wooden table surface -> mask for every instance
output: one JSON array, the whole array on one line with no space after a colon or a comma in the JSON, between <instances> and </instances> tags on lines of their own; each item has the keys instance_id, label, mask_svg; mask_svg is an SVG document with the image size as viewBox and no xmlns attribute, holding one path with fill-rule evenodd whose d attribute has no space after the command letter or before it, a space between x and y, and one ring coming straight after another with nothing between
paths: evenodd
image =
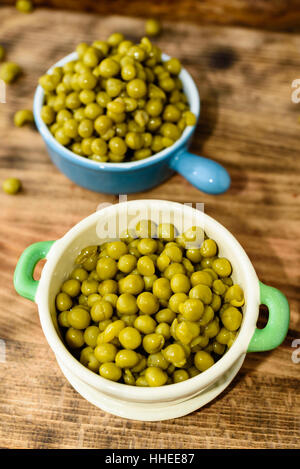
<instances>
[{"instance_id":1,"label":"wooden table surface","mask_svg":"<svg viewBox=\"0 0 300 469\"><path fill-rule=\"evenodd\" d=\"M291 101L291 82L298 77L300 68L300 35L220 26L201 26L165 22L163 34L156 41L167 54L179 57L195 79L200 91L202 102L201 118L191 147L194 152L213 158L225 166L231 174L232 186L225 195L212 196L199 192L179 175L175 175L161 186L145 193L131 195L129 199L155 198L184 202L203 202L207 213L223 224L235 235L247 252L261 280L282 290L289 300L291 311L290 331L281 346L270 352L248 354L241 370L229 387L217 399L190 415L169 421L146 423L126 420L107 414L81 398L63 376L41 330L36 305L16 295L12 282L13 272L18 258L24 249L34 242L59 238L76 223L94 211L101 202L117 202L117 197L90 192L74 185L51 164L40 135L32 128L14 128L13 113L20 108L30 108L38 77L53 63L74 49L78 42L105 38L109 33L118 30L136 40L143 34L143 20L117 16L104 16L38 9L32 15L22 15L10 7L1 7L0 12L0 43L6 47L8 59L20 63L25 74L7 90L7 104L0 104L0 181L12 175L21 178L24 189L17 197L0 194L0 399L0 447L15 448L297 448L300 443L299 355L294 341L300 334L299 306L300 214L299 196L300 174L299 144L300 128L298 121L300 105Z\"/></svg>"}]
</instances>

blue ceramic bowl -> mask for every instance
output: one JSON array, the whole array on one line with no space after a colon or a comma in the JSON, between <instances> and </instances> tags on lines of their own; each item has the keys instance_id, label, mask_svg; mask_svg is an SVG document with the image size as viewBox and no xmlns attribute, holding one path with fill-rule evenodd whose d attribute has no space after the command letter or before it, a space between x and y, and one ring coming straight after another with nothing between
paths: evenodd
<instances>
[{"instance_id":1,"label":"blue ceramic bowl","mask_svg":"<svg viewBox=\"0 0 300 469\"><path fill-rule=\"evenodd\" d=\"M77 155L57 142L40 116L41 110L44 100L44 90L38 85L34 98L34 115L36 126L44 141L49 154L54 164L71 180L80 186L98 192L112 194L126 194L144 191L158 185L167 179L176 171L183 175L188 181L201 191L212 194L219 194L225 192L230 187L230 178L226 170L220 165L212 160L192 154L188 150L188 146L196 126L190 126L185 129L181 137L170 147L146 159L135 162L113 163L100 163ZM188 99L191 111L199 118L200 110L200 100L197 88L191 76L186 70L182 69L180 75L185 93ZM77 59L77 53L72 53L57 63L53 67L61 66L70 61ZM163 61L168 60L168 56L163 53Z\"/></svg>"}]
</instances>

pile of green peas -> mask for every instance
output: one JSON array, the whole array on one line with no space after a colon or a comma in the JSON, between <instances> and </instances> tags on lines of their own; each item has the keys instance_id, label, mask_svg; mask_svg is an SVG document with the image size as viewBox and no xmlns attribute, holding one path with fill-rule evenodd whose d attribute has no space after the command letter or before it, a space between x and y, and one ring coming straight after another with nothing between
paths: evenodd
<instances>
[{"instance_id":1,"label":"pile of green peas","mask_svg":"<svg viewBox=\"0 0 300 469\"><path fill-rule=\"evenodd\" d=\"M76 154L98 162L117 162L142 160L170 146L179 139L185 127L196 123L196 117L189 109L187 98L183 91L180 78L181 64L177 58L171 58L163 63L160 49L144 36L138 45L127 39L120 33L114 33L105 41L96 41L91 45L80 43L76 49L78 59L67 63L63 66L54 68L51 73L41 77L39 82L45 93L45 101L41 111L41 117L57 141Z\"/></svg>"},{"instance_id":2,"label":"pile of green peas","mask_svg":"<svg viewBox=\"0 0 300 469\"><path fill-rule=\"evenodd\" d=\"M75 267L68 279L63 283L56 297L56 306L59 326L67 347L84 366L110 380L137 386L158 386L181 382L197 375L210 367L232 346L241 325L244 296L242 288L231 280L232 266L227 259L218 256L218 247L214 240L206 236L199 227L193 227L178 236L174 225L163 223L157 226L153 221L141 220L133 231L128 229L119 240L104 243L100 246L88 246L81 250L75 261Z\"/></svg>"}]
</instances>

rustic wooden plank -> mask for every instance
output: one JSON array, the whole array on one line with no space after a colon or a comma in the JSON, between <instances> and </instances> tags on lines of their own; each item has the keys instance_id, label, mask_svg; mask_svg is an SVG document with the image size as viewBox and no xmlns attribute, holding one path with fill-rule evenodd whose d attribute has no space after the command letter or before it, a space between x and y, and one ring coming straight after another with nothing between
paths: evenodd
<instances>
[{"instance_id":1,"label":"rustic wooden plank","mask_svg":"<svg viewBox=\"0 0 300 469\"><path fill-rule=\"evenodd\" d=\"M30 107L38 77L53 63L75 48L77 42L103 38L118 29L136 40L143 34L143 21L134 17L104 16L37 9L33 15L18 15L12 8L1 8L0 43L6 46L9 59L17 61L24 68L24 75L8 89L7 104L0 104L0 182L12 174L22 179L24 191L14 198L0 193L0 337L6 343L6 362L0 364L0 446L11 448L145 448L299 448L299 364L292 362L292 341L300 336L299 317L299 236L300 232L299 187L300 179L298 105L291 102L291 83L297 76L300 64L300 35L258 31L239 28L204 26L167 22L165 30L157 42L165 52L179 57L195 79L201 93L202 109L200 121L192 145L192 151L215 159L227 167L232 177L232 187L226 194L216 197L199 192L179 175L148 192L130 195L129 199L153 198L205 204L205 211L222 223L236 236L247 252L261 280L281 289L288 297L291 307L291 321L289 333L282 346L272 352L248 355L240 373L224 393L201 410L180 419L153 423L132 422L109 415L86 402L66 382L42 333L35 305L14 293L12 278L17 259L26 246L37 241L59 238L76 223L94 211L101 202L116 202L117 197L93 193L75 186L52 165L38 133L32 128L16 129L11 122L16 109Z\"/></svg>"},{"instance_id":2,"label":"rustic wooden plank","mask_svg":"<svg viewBox=\"0 0 300 469\"><path fill-rule=\"evenodd\" d=\"M103 0L99 1L91 0L49 0L34 0L35 8L47 7L72 11L84 11L103 15L112 14L132 16L141 18L150 17L156 17L166 21L182 21L200 24L237 25L242 26L263 28L269 30L299 30L300 9L298 0L282 0L274 2L267 0L234 0L148 0L146 12L144 3L138 0ZM16 0L2 0L3 4L14 5Z\"/></svg>"}]
</instances>

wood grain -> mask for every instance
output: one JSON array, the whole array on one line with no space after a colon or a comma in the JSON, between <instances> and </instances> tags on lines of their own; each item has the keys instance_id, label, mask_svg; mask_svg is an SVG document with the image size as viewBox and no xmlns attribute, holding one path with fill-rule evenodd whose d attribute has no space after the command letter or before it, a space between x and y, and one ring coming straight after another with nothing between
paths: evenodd
<instances>
[{"instance_id":1,"label":"wood grain","mask_svg":"<svg viewBox=\"0 0 300 469\"><path fill-rule=\"evenodd\" d=\"M53 63L74 49L78 42L104 38L113 31L120 30L133 39L138 39L143 32L143 21L132 17L104 16L38 9L31 15L16 15L14 8L1 8L0 42L5 45L9 58L23 66L24 74L16 83L8 87L7 104L0 104L0 181L9 176L21 177L24 191L15 197L0 194L0 336L6 347L6 361L0 364L0 447L15 448L298 448L300 441L299 364L292 362L292 340L299 338L300 326L299 253L300 221L299 192L300 178L298 105L291 102L291 83L298 75L300 67L300 35L257 31L240 28L188 25L184 22L168 23L164 33L157 41L165 52L179 57L195 79L200 91L202 102L201 119L192 144L192 151L215 159L227 167L232 177L232 187L226 194L216 197L200 193L179 175L148 192L131 195L129 199L153 198L205 204L205 211L227 227L245 248L261 280L282 290L288 298L291 308L290 330L283 344L273 352L248 354L240 373L225 392L201 410L182 418L163 422L145 423L124 420L105 413L91 405L77 394L65 380L43 335L35 305L15 294L12 283L13 272L18 258L24 249L33 242L59 238L76 223L91 213L104 201L115 202L117 197L90 192L74 185L52 165L39 134L32 128L15 129L12 122L14 112L18 109L31 107L35 87L39 76Z\"/></svg>"},{"instance_id":2,"label":"wood grain","mask_svg":"<svg viewBox=\"0 0 300 469\"><path fill-rule=\"evenodd\" d=\"M36 8L47 7L72 11L82 11L96 13L102 15L112 14L132 16L141 18L150 17L155 17L165 21L181 21L193 23L198 25L203 24L231 25L261 28L269 30L283 30L288 31L295 30L299 31L300 19L300 6L298 0L278 0L274 1L266 0L164 0L148 0L145 9L145 3L138 0L100 0L32 0ZM16 0L2 0L0 3L14 5Z\"/></svg>"}]
</instances>

